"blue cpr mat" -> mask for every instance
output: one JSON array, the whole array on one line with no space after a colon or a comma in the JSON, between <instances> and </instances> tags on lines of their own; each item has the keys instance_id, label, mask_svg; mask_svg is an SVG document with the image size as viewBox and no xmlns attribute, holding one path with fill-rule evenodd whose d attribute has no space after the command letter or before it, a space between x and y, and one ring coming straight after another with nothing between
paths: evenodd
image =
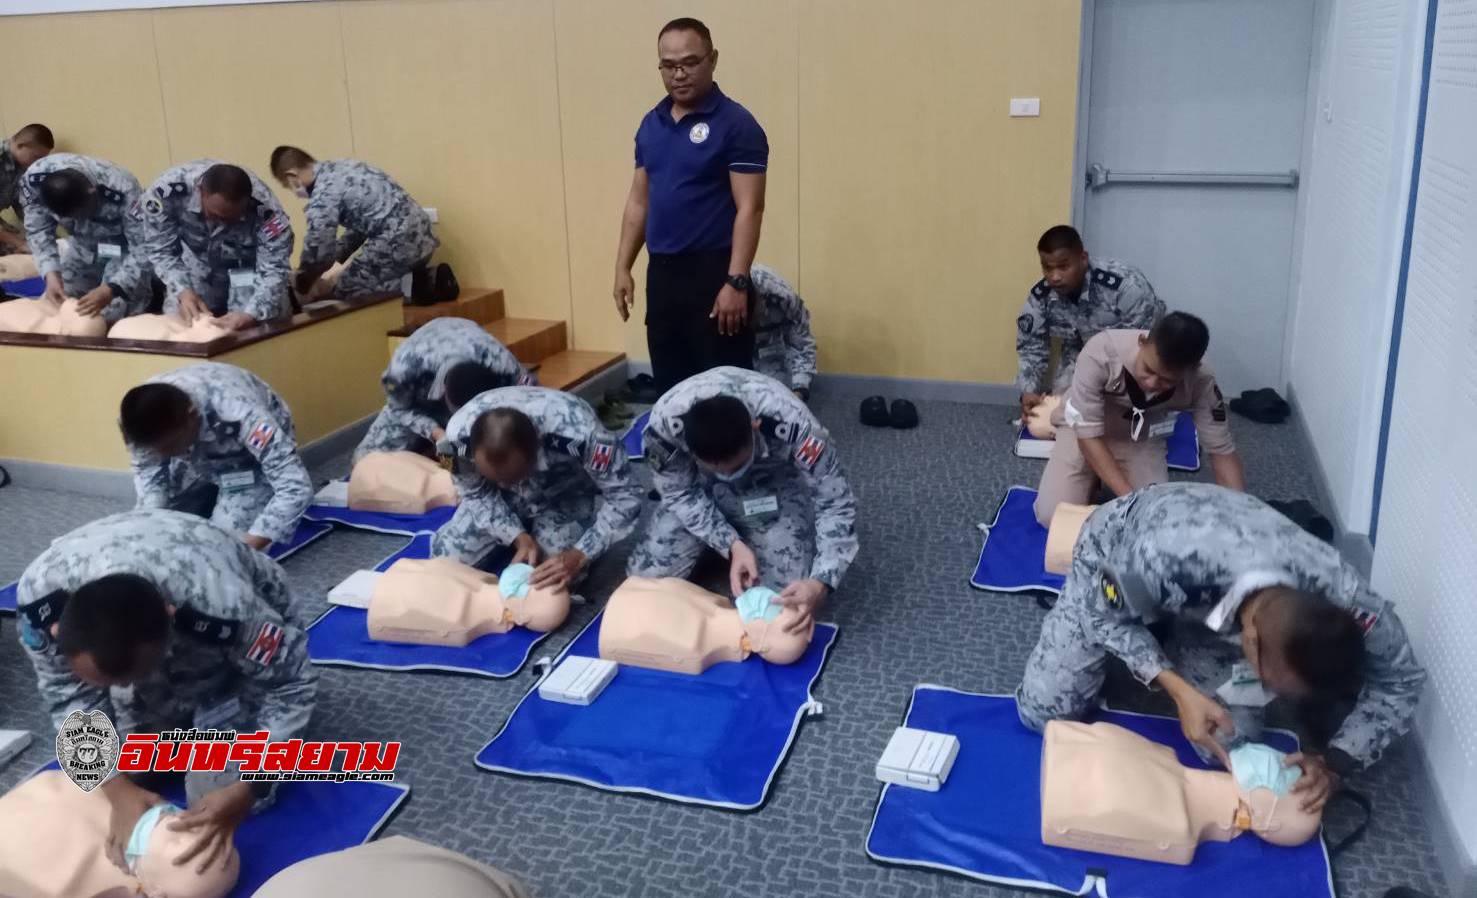
<instances>
[{"instance_id":1,"label":"blue cpr mat","mask_svg":"<svg viewBox=\"0 0 1477 898\"><path fill-rule=\"evenodd\" d=\"M331 524L300 520L292 537L286 543L275 543L270 546L267 553L272 559L280 561L324 536L332 529ZM15 613L18 605L17 590L17 583L12 583L0 588L0 613Z\"/></svg>"},{"instance_id":2,"label":"blue cpr mat","mask_svg":"<svg viewBox=\"0 0 1477 898\"><path fill-rule=\"evenodd\" d=\"M313 504L304 513L304 518L312 521L343 525L352 528L385 533L411 535L434 532L447 523L455 513L455 506L446 506L434 509L423 515L405 515L352 510L348 508Z\"/></svg>"},{"instance_id":3,"label":"blue cpr mat","mask_svg":"<svg viewBox=\"0 0 1477 898\"><path fill-rule=\"evenodd\" d=\"M634 459L640 459L644 457L644 431L649 421L651 411L647 410L637 417L623 437L623 442L629 458Z\"/></svg>"},{"instance_id":4,"label":"blue cpr mat","mask_svg":"<svg viewBox=\"0 0 1477 898\"><path fill-rule=\"evenodd\" d=\"M345 849L370 841L408 797L411 788L399 783L357 782L281 782L272 806L247 818L236 831L234 841L240 856L240 874L236 885L226 898L249 898L273 875L302 860ZM181 807L186 806L183 784L164 790L163 796ZM59 769L53 761L35 772Z\"/></svg>"},{"instance_id":5,"label":"blue cpr mat","mask_svg":"<svg viewBox=\"0 0 1477 898\"><path fill-rule=\"evenodd\" d=\"M882 789L866 845L867 855L878 862L946 871L1009 886L1112 898L1245 898L1313 898L1334 895L1329 860L1321 838L1295 848L1275 847L1248 833L1227 843L1202 842L1189 866L1149 862L1045 845L1041 842L1040 760L1042 739L1019 722L1013 697L976 694L926 684L915 688L904 723L910 727L957 735L961 748L948 779L938 793L888 785ZM1104 710L1096 719L1115 723L1175 749L1181 764L1204 769L1174 719ZM1296 751L1296 740L1286 733L1267 731L1267 742L1284 751Z\"/></svg>"},{"instance_id":6,"label":"blue cpr mat","mask_svg":"<svg viewBox=\"0 0 1477 898\"><path fill-rule=\"evenodd\" d=\"M6 294L13 297L33 298L42 296L45 291L45 278L39 277L0 282L0 289Z\"/></svg>"},{"instance_id":7,"label":"blue cpr mat","mask_svg":"<svg viewBox=\"0 0 1477 898\"><path fill-rule=\"evenodd\" d=\"M1020 486L1013 486L1008 489L992 523L980 526L986 532L976 568L969 582L977 589L1001 592L1040 592L1059 594L1065 581L1064 576L1047 572L1044 567L1047 532L1036 520L1033 505L1037 495L1036 490Z\"/></svg>"},{"instance_id":8,"label":"blue cpr mat","mask_svg":"<svg viewBox=\"0 0 1477 898\"><path fill-rule=\"evenodd\" d=\"M1192 472L1199 471L1201 464L1198 434L1192 414L1182 411L1177 417L1174 430L1166 441L1166 465L1171 469ZM1022 426L1018 435L1019 440L1040 442Z\"/></svg>"},{"instance_id":9,"label":"blue cpr mat","mask_svg":"<svg viewBox=\"0 0 1477 898\"><path fill-rule=\"evenodd\" d=\"M531 688L498 733L476 756L476 765L495 772L568 781L616 792L634 793L730 810L751 810L762 806L797 734L803 717L819 711L811 692L838 634L835 624L817 624L809 650L792 666L771 665L754 656L742 662L720 662L697 677L622 665L612 681L589 707L546 701ZM597 657L601 615L597 615L561 654Z\"/></svg>"},{"instance_id":10,"label":"blue cpr mat","mask_svg":"<svg viewBox=\"0 0 1477 898\"><path fill-rule=\"evenodd\" d=\"M367 610L333 605L308 628L310 661L315 664L397 671L438 671L493 678L508 678L518 673L538 643L548 635L517 626L503 634L487 634L462 647L386 643L369 639L367 627ZM430 558L431 533L418 534L403 548L382 561L374 570L384 571L400 558Z\"/></svg>"}]
</instances>

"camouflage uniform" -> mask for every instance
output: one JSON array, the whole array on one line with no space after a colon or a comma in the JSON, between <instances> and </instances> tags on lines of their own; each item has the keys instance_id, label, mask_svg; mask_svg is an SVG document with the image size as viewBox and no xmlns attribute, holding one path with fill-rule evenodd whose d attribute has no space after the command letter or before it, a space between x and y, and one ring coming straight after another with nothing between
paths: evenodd
<instances>
[{"instance_id":1,"label":"camouflage uniform","mask_svg":"<svg viewBox=\"0 0 1477 898\"><path fill-rule=\"evenodd\" d=\"M732 542L741 539L757 556L759 582L778 591L800 579L815 578L835 590L858 551L855 499L828 432L803 403L775 379L738 368L722 366L689 378L668 391L654 406L644 436L646 457L662 499L644 538L631 556L628 571L632 576L688 577L706 547L728 558ZM761 425L755 435L754 457L749 471L732 483L723 482L699 466L683 440L683 417L697 402L722 394L740 399Z\"/></svg>"},{"instance_id":2,"label":"camouflage uniform","mask_svg":"<svg viewBox=\"0 0 1477 898\"><path fill-rule=\"evenodd\" d=\"M307 231L299 264L304 268L328 266L335 261L349 259L335 286L335 296L346 298L399 292L402 279L416 265L427 261L440 242L433 236L430 219L420 205L390 176L374 166L355 160L331 160L315 163L314 178L305 212ZM341 238L338 233L341 226L346 230Z\"/></svg>"},{"instance_id":3,"label":"camouflage uniform","mask_svg":"<svg viewBox=\"0 0 1477 898\"><path fill-rule=\"evenodd\" d=\"M22 176L25 171L15 159L11 150L9 139L0 140L0 209L10 208L19 222L24 222L24 213L22 205ZM0 218L0 228L14 235L22 235L22 229Z\"/></svg>"},{"instance_id":4,"label":"camouflage uniform","mask_svg":"<svg viewBox=\"0 0 1477 898\"><path fill-rule=\"evenodd\" d=\"M121 734L198 726L252 732L264 728L275 741L303 737L315 705L316 673L309 662L307 633L285 573L274 561L250 549L232 535L195 516L164 509L144 509L117 514L89 523L54 541L25 571L18 583L18 635L36 671L42 700L57 728L71 711L100 709L111 718ZM75 676L50 632L70 594L89 582L114 574L134 574L156 585L174 610L164 658L155 673L131 686L106 688L89 685ZM220 775L204 774L218 786Z\"/></svg>"},{"instance_id":5,"label":"camouflage uniform","mask_svg":"<svg viewBox=\"0 0 1477 898\"><path fill-rule=\"evenodd\" d=\"M484 392L467 403L449 420L446 438L459 458L457 484L460 502L452 519L434 535L432 555L453 557L474 564L495 548L511 544L520 533L528 532L548 556L574 547L592 561L632 531L640 515L642 490L634 478L621 440L603 427L593 409L577 396L544 387L516 386ZM498 408L516 409L530 418L542 439L535 474L512 490L503 490L470 468L472 426L485 412Z\"/></svg>"},{"instance_id":6,"label":"camouflage uniform","mask_svg":"<svg viewBox=\"0 0 1477 898\"><path fill-rule=\"evenodd\" d=\"M1142 271L1111 259L1091 266L1078 297L1063 297L1041 280L1031 288L1017 322L1018 330L1016 342L1019 361L1018 387L1023 393L1062 393L1070 386L1077 357L1086 342L1099 332L1112 328L1149 329L1166 311ZM1055 376L1049 390L1047 375L1052 337L1061 339L1061 350Z\"/></svg>"},{"instance_id":7,"label":"camouflage uniform","mask_svg":"<svg viewBox=\"0 0 1477 898\"><path fill-rule=\"evenodd\" d=\"M1047 617L1016 696L1022 721L1038 731L1050 719L1081 717L1091 709L1103 683L1108 653L1121 659L1136 679L1147 685L1171 664L1147 626L1158 619L1201 619L1213 632L1229 636L1239 629L1236 611L1252 593L1279 584L1322 597L1352 612L1366 631L1366 681L1362 694L1329 744L1364 766L1375 761L1388 744L1408 728L1427 675L1416 659L1391 603L1377 596L1336 551L1254 497L1209 484L1177 483L1153 485L1100 507L1086 522L1076 544L1072 567L1060 600ZM1202 672L1197 686L1208 693L1214 691L1228 671L1222 667L1218 678ZM1259 716L1259 709L1238 708L1238 733L1249 735L1240 721Z\"/></svg>"},{"instance_id":8,"label":"camouflage uniform","mask_svg":"<svg viewBox=\"0 0 1477 898\"><path fill-rule=\"evenodd\" d=\"M124 317L146 312L152 300L152 271L145 250L146 237L139 181L123 167L104 160L70 153L54 153L38 160L24 173L23 188L27 237L40 275L60 272L67 296L79 297L103 284L112 286L114 297L100 314L109 325ZM59 216L46 206L40 195L41 184L49 174L68 169L76 171L92 182L98 202L84 217ZM65 228L71 238L65 255L59 253L56 235L58 226Z\"/></svg>"},{"instance_id":9,"label":"camouflage uniform","mask_svg":"<svg viewBox=\"0 0 1477 898\"><path fill-rule=\"evenodd\" d=\"M508 350L479 324L465 319L445 317L433 319L416 330L397 347L381 379L388 401L372 424L352 457L355 462L370 452L412 449L420 440L431 441L433 428L446 426L450 413L445 406L443 381L447 372L458 363L473 362L486 366L503 379L503 386L532 384L534 379Z\"/></svg>"},{"instance_id":10,"label":"camouflage uniform","mask_svg":"<svg viewBox=\"0 0 1477 898\"><path fill-rule=\"evenodd\" d=\"M262 321L289 314L288 283L293 235L291 224L274 194L253 174L248 172L254 189L243 219L227 223L211 223L202 215L199 185L204 173L219 160L205 159L174 166L161 175L145 194L143 202L148 254L154 269L167 288L164 313L176 314L181 293L187 288L193 289L215 315L238 311Z\"/></svg>"},{"instance_id":11,"label":"camouflage uniform","mask_svg":"<svg viewBox=\"0 0 1477 898\"><path fill-rule=\"evenodd\" d=\"M790 285L772 269L756 263L751 269L752 291L757 300L755 304L756 343L754 369L796 389L809 389L816 370L816 343L810 327L810 315L802 300Z\"/></svg>"},{"instance_id":12,"label":"camouflage uniform","mask_svg":"<svg viewBox=\"0 0 1477 898\"><path fill-rule=\"evenodd\" d=\"M220 491L211 519L215 524L238 533L250 533L276 542L288 539L313 496L311 481L297 450L294 425L288 406L264 381L248 371L230 365L206 362L194 364L152 377L148 382L170 384L185 392L199 415L199 434L185 457L163 458L142 447L130 446L138 508L166 508L196 481L204 480L218 485Z\"/></svg>"}]
</instances>

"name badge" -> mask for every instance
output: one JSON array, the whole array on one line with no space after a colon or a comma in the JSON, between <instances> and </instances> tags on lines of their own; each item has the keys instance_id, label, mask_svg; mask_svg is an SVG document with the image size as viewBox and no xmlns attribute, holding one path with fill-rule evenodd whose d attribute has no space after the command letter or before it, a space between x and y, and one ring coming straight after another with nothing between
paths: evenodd
<instances>
[{"instance_id":1,"label":"name badge","mask_svg":"<svg viewBox=\"0 0 1477 898\"><path fill-rule=\"evenodd\" d=\"M199 708L195 713L193 722L195 727L199 729L223 729L237 720L241 711L241 704L238 697L234 696L212 706Z\"/></svg>"},{"instance_id":2,"label":"name badge","mask_svg":"<svg viewBox=\"0 0 1477 898\"><path fill-rule=\"evenodd\" d=\"M1166 438L1173 434L1176 426L1176 418L1172 417L1167 420L1152 424L1149 429L1149 435L1151 439Z\"/></svg>"},{"instance_id":3,"label":"name badge","mask_svg":"<svg viewBox=\"0 0 1477 898\"><path fill-rule=\"evenodd\" d=\"M223 491L236 491L251 487L255 482L256 477L255 472L247 470L224 473L219 477L219 485Z\"/></svg>"},{"instance_id":4,"label":"name badge","mask_svg":"<svg viewBox=\"0 0 1477 898\"><path fill-rule=\"evenodd\" d=\"M239 288L250 287L254 285L256 278L256 272L252 269L235 269L230 272L229 277L230 286L234 288Z\"/></svg>"},{"instance_id":5,"label":"name badge","mask_svg":"<svg viewBox=\"0 0 1477 898\"><path fill-rule=\"evenodd\" d=\"M104 259L111 258L119 258L122 254L122 246L112 243L99 243L97 246L97 256Z\"/></svg>"},{"instance_id":6,"label":"name badge","mask_svg":"<svg viewBox=\"0 0 1477 898\"><path fill-rule=\"evenodd\" d=\"M743 504L743 509L746 517L753 517L766 514L778 513L778 503L776 495L751 499L744 499Z\"/></svg>"}]
</instances>

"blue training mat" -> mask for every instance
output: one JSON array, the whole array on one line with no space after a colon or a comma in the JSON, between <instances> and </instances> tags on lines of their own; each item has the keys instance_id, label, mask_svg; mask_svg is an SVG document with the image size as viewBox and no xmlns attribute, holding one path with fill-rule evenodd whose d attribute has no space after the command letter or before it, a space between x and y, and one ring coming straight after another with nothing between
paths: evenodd
<instances>
[{"instance_id":1,"label":"blue training mat","mask_svg":"<svg viewBox=\"0 0 1477 898\"><path fill-rule=\"evenodd\" d=\"M629 458L634 459L640 459L644 457L644 431L649 421L650 415L650 409L637 417L623 436L623 442Z\"/></svg>"},{"instance_id":2,"label":"blue training mat","mask_svg":"<svg viewBox=\"0 0 1477 898\"><path fill-rule=\"evenodd\" d=\"M310 661L315 664L397 671L438 671L501 679L513 676L521 670L534 649L548 635L517 626L503 634L487 634L462 647L403 644L375 641L368 637L366 610L334 605L308 627ZM384 571L400 558L430 558L431 534L424 533L415 535L408 544L375 567L375 571Z\"/></svg>"},{"instance_id":3,"label":"blue training mat","mask_svg":"<svg viewBox=\"0 0 1477 898\"><path fill-rule=\"evenodd\" d=\"M978 589L1001 592L1038 592L1059 594L1065 581L1064 576L1047 572L1044 567L1047 530L1036 521L1033 505L1038 491L1026 487L1013 486L1008 489L992 523L981 528L985 530L984 540L976 567L970 579L971 585Z\"/></svg>"},{"instance_id":4,"label":"blue training mat","mask_svg":"<svg viewBox=\"0 0 1477 898\"><path fill-rule=\"evenodd\" d=\"M303 517L310 521L331 523L374 532L409 535L434 532L447 523L455 513L455 506L446 506L434 509L423 515L405 515L351 510L350 508L312 504L304 513Z\"/></svg>"},{"instance_id":5,"label":"blue training mat","mask_svg":"<svg viewBox=\"0 0 1477 898\"><path fill-rule=\"evenodd\" d=\"M44 277L38 277L0 282L0 289L6 294L13 297L34 298L42 296L45 291L45 282Z\"/></svg>"},{"instance_id":6,"label":"blue training mat","mask_svg":"<svg viewBox=\"0 0 1477 898\"><path fill-rule=\"evenodd\" d=\"M332 528L331 524L300 520L292 537L286 543L273 543L267 551L268 556L277 561L282 560L327 534ZM12 583L0 588L0 613L16 613L18 604L17 583Z\"/></svg>"},{"instance_id":7,"label":"blue training mat","mask_svg":"<svg viewBox=\"0 0 1477 898\"><path fill-rule=\"evenodd\" d=\"M1166 439L1166 464L1171 469L1192 472L1198 471L1201 466L1198 434L1192 414L1182 411L1177 417L1174 432ZM1023 425L1019 430L1018 440L1037 441Z\"/></svg>"},{"instance_id":8,"label":"blue training mat","mask_svg":"<svg viewBox=\"0 0 1477 898\"><path fill-rule=\"evenodd\" d=\"M806 715L819 711L811 692L838 634L835 624L819 623L807 652L792 666L772 665L754 656L742 662L720 662L697 677L622 665L614 678L589 707L544 701L533 687L474 761L481 768L497 772L569 781L609 791L643 794L675 801L732 810L754 810L762 805ZM561 654L597 657L601 615L596 616Z\"/></svg>"},{"instance_id":9,"label":"blue training mat","mask_svg":"<svg viewBox=\"0 0 1477 898\"><path fill-rule=\"evenodd\" d=\"M409 796L410 786L392 782L284 782L279 784L273 805L247 818L236 831L234 841L240 856L240 875L228 898L249 898L270 878L298 861L349 848L370 841ZM164 790L164 797L182 807L186 805L183 782ZM39 768L36 772L59 769L54 761Z\"/></svg>"},{"instance_id":10,"label":"blue training mat","mask_svg":"<svg viewBox=\"0 0 1477 898\"><path fill-rule=\"evenodd\" d=\"M883 786L866 844L867 855L878 862L946 871L1010 886L1108 898L1313 898L1334 895L1329 861L1321 838L1295 848L1275 847L1249 833L1226 843L1202 842L1189 866L1150 862L1044 845L1041 840L1040 762L1042 738L1019 723L1014 698L964 692L925 684L914 689L905 726L957 735L961 748L948 779L938 793L890 785ZM1175 749L1179 761L1189 767L1206 768L1181 734L1177 719L1103 710L1096 718L1117 724ZM1279 731L1266 731L1266 742L1283 751L1296 751L1296 739Z\"/></svg>"}]
</instances>

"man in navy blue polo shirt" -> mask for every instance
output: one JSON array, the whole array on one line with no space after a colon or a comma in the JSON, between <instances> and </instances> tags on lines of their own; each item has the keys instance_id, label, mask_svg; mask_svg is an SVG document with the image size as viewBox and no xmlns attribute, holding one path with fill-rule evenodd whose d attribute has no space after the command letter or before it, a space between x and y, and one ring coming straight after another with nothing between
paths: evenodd
<instances>
[{"instance_id":1,"label":"man in navy blue polo shirt","mask_svg":"<svg viewBox=\"0 0 1477 898\"><path fill-rule=\"evenodd\" d=\"M653 377L662 391L693 375L717 366L752 367L755 341L750 274L760 235L768 154L766 134L746 108L724 95L713 79L718 56L708 28L697 19L677 18L662 28L658 39L659 68L668 96L643 117L635 138L635 173L623 216L613 294L621 319L627 320L634 301L633 265L644 241L649 253L646 322Z\"/></svg>"}]
</instances>

